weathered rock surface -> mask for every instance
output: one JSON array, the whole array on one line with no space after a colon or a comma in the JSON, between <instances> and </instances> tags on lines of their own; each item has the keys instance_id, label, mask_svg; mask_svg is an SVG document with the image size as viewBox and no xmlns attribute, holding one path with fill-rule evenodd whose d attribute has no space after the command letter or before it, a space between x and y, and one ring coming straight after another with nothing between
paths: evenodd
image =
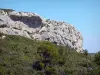
<instances>
[{"instance_id":1,"label":"weathered rock surface","mask_svg":"<svg viewBox=\"0 0 100 75\"><path fill-rule=\"evenodd\" d=\"M54 43L58 45L61 44L65 46L67 45L71 47L72 48L77 49L78 52L82 51L83 49L82 50L83 39L80 32L76 30L74 26L71 25L64 22L58 22L53 20L45 19L36 14L29 12L18 12L13 10L1 9L0 12L0 32L5 33L3 34L14 35L18 35L30 38L31 39L43 40L47 40Z\"/></svg>"}]
</instances>

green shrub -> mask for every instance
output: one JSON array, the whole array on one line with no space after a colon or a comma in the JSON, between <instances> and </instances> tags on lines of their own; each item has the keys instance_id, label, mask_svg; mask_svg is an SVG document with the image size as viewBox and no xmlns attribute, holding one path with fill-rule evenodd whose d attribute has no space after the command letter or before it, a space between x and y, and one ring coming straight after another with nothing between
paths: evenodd
<instances>
[{"instance_id":1,"label":"green shrub","mask_svg":"<svg viewBox=\"0 0 100 75\"><path fill-rule=\"evenodd\" d=\"M6 12L11 12L15 10L11 9L4 9L0 8L0 10L4 10Z\"/></svg>"},{"instance_id":2,"label":"green shrub","mask_svg":"<svg viewBox=\"0 0 100 75\"><path fill-rule=\"evenodd\" d=\"M100 50L99 52L95 54L94 60L98 66L99 64L100 66Z\"/></svg>"},{"instance_id":3,"label":"green shrub","mask_svg":"<svg viewBox=\"0 0 100 75\"><path fill-rule=\"evenodd\" d=\"M96 69L97 75L100 75L100 66Z\"/></svg>"},{"instance_id":4,"label":"green shrub","mask_svg":"<svg viewBox=\"0 0 100 75\"><path fill-rule=\"evenodd\" d=\"M55 68L49 66L47 67L46 68L45 74L48 75L56 75L57 74Z\"/></svg>"},{"instance_id":5,"label":"green shrub","mask_svg":"<svg viewBox=\"0 0 100 75\"><path fill-rule=\"evenodd\" d=\"M84 50L84 53L82 53L86 56L88 56L88 50Z\"/></svg>"}]
</instances>

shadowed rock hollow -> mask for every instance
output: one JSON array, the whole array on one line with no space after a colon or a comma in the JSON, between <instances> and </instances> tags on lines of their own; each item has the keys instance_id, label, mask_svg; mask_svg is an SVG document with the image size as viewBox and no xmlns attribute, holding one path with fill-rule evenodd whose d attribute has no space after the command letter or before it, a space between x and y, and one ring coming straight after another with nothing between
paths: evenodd
<instances>
[{"instance_id":1,"label":"shadowed rock hollow","mask_svg":"<svg viewBox=\"0 0 100 75\"><path fill-rule=\"evenodd\" d=\"M83 39L81 33L75 29L75 27L67 23L63 22L56 21L42 18L42 17L36 14L29 12L19 12L12 10L8 9L10 10L4 9L0 9L0 32L5 34L12 35L18 35L26 37L32 39L42 40L46 40L54 43L58 45L64 45L64 46L68 45L70 47L75 49L79 52L83 51L82 47L83 41Z\"/></svg>"}]
</instances>

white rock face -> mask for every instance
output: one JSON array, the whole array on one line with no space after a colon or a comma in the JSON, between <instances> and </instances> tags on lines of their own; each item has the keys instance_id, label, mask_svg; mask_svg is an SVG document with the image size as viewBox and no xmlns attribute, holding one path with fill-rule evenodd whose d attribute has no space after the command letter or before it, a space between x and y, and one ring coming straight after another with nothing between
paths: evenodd
<instances>
[{"instance_id":1,"label":"white rock face","mask_svg":"<svg viewBox=\"0 0 100 75\"><path fill-rule=\"evenodd\" d=\"M77 52L80 52L84 50L82 49L83 39L81 33L75 29L76 28L71 25L64 22L58 22L53 20L45 19L36 14L29 12L21 12L6 10L6 9L4 10L0 10L0 32L5 33L3 34L14 35L18 35L26 37L32 39L42 40L46 40L54 43L58 45L60 45L60 44L65 46L67 45L71 47L72 48L76 49Z\"/></svg>"}]
</instances>

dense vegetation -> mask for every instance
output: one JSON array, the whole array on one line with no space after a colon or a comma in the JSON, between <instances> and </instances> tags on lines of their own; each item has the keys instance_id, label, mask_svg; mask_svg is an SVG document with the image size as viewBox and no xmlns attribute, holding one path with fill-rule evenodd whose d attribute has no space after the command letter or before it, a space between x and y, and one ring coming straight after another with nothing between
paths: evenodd
<instances>
[{"instance_id":1,"label":"dense vegetation","mask_svg":"<svg viewBox=\"0 0 100 75\"><path fill-rule=\"evenodd\" d=\"M40 41L33 40L23 37L20 36L6 35L6 38L4 39L0 39L0 75L100 75L100 71L98 71L100 67L97 68L97 65L100 65L100 55L97 54L95 57L96 58L98 58L94 60L90 55L89 56L87 51L86 51L83 53L78 53L73 49L70 48L66 46L67 47L62 46L58 46L49 42L44 41L40 42Z\"/></svg>"},{"instance_id":2,"label":"dense vegetation","mask_svg":"<svg viewBox=\"0 0 100 75\"><path fill-rule=\"evenodd\" d=\"M94 62L97 64L96 71L97 74L100 75L100 51L96 53L94 57Z\"/></svg>"}]
</instances>

